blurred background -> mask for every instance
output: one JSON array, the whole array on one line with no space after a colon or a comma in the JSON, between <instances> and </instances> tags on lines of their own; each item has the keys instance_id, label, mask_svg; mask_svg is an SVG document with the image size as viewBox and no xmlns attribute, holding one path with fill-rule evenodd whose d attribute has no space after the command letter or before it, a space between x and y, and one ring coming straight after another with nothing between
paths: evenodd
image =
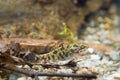
<instances>
[{"instance_id":1,"label":"blurred background","mask_svg":"<svg viewBox=\"0 0 120 80\"><path fill-rule=\"evenodd\" d=\"M120 31L119 25L120 25L119 21L120 10L119 12L120 4L120 0L0 0L0 37L3 38L25 38L44 39L52 39L69 40L74 38L77 39L85 39L90 40L92 39L99 40L99 41L107 37L102 34L109 36L110 39L113 38L114 40L114 36L112 37L110 37L114 32L115 36L117 36L116 33L120 34L119 33L119 29ZM68 28L69 30L65 32L65 25L67 30Z\"/></svg>"}]
</instances>

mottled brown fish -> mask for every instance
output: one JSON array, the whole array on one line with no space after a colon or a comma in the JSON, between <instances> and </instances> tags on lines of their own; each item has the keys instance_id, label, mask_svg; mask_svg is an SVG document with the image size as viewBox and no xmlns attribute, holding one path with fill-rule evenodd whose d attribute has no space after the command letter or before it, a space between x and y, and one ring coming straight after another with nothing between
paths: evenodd
<instances>
[{"instance_id":1,"label":"mottled brown fish","mask_svg":"<svg viewBox=\"0 0 120 80\"><path fill-rule=\"evenodd\" d=\"M54 61L53 60L55 61L56 60L63 60L70 57L74 54L76 54L87 49L89 47L85 44L70 44L66 45L64 44L54 50L48 53L40 55L38 55L38 59L40 60L44 60L44 59L48 61L50 60Z\"/></svg>"}]
</instances>

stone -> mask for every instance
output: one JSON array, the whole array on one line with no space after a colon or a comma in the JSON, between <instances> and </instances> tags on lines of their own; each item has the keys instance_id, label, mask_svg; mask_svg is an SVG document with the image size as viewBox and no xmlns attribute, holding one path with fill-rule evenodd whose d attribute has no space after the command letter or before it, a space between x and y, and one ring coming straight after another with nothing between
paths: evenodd
<instances>
[{"instance_id":1,"label":"stone","mask_svg":"<svg viewBox=\"0 0 120 80\"><path fill-rule=\"evenodd\" d=\"M93 48L89 48L86 50L90 53L93 53L94 51L94 49Z\"/></svg>"},{"instance_id":2,"label":"stone","mask_svg":"<svg viewBox=\"0 0 120 80\"><path fill-rule=\"evenodd\" d=\"M98 55L93 54L93 55L90 56L90 59L93 60L100 60L102 58Z\"/></svg>"},{"instance_id":3,"label":"stone","mask_svg":"<svg viewBox=\"0 0 120 80\"><path fill-rule=\"evenodd\" d=\"M72 73L74 71L71 69L60 69L56 72L59 73L66 73L67 74L68 73Z\"/></svg>"},{"instance_id":4,"label":"stone","mask_svg":"<svg viewBox=\"0 0 120 80\"><path fill-rule=\"evenodd\" d=\"M120 61L120 52L113 52L109 54L110 58L115 61Z\"/></svg>"}]
</instances>

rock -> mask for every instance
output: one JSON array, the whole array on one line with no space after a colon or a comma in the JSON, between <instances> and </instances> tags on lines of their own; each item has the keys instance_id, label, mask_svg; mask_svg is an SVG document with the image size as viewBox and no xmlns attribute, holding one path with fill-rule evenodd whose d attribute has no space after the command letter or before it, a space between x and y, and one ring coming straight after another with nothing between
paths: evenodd
<instances>
[{"instance_id":1,"label":"rock","mask_svg":"<svg viewBox=\"0 0 120 80\"><path fill-rule=\"evenodd\" d=\"M84 67L91 67L92 65L92 61L91 60L87 60L86 62L85 60Z\"/></svg>"},{"instance_id":2,"label":"rock","mask_svg":"<svg viewBox=\"0 0 120 80\"><path fill-rule=\"evenodd\" d=\"M90 74L91 73L87 68L83 68L81 69L80 69L75 73L80 74Z\"/></svg>"},{"instance_id":3,"label":"rock","mask_svg":"<svg viewBox=\"0 0 120 80\"><path fill-rule=\"evenodd\" d=\"M11 73L8 80L17 80L17 79L19 76L19 74L14 72L15 73Z\"/></svg>"},{"instance_id":4,"label":"rock","mask_svg":"<svg viewBox=\"0 0 120 80\"><path fill-rule=\"evenodd\" d=\"M105 56L104 55L101 61L102 64L106 64L109 60L109 57Z\"/></svg>"},{"instance_id":5,"label":"rock","mask_svg":"<svg viewBox=\"0 0 120 80\"><path fill-rule=\"evenodd\" d=\"M39 70L39 65L33 65L32 68L36 70Z\"/></svg>"},{"instance_id":6,"label":"rock","mask_svg":"<svg viewBox=\"0 0 120 80\"><path fill-rule=\"evenodd\" d=\"M106 65L109 66L113 65L113 61L106 61Z\"/></svg>"},{"instance_id":7,"label":"rock","mask_svg":"<svg viewBox=\"0 0 120 80\"><path fill-rule=\"evenodd\" d=\"M89 60L84 61L84 66L82 67L88 67L89 68L93 66L99 66L101 63L101 61L99 60L94 59L96 60L87 59Z\"/></svg>"},{"instance_id":8,"label":"rock","mask_svg":"<svg viewBox=\"0 0 120 80\"><path fill-rule=\"evenodd\" d=\"M100 60L102 58L98 55L93 54L93 55L90 56L90 59L93 60Z\"/></svg>"},{"instance_id":9,"label":"rock","mask_svg":"<svg viewBox=\"0 0 120 80\"><path fill-rule=\"evenodd\" d=\"M47 76L41 77L42 76L38 77L39 79L40 80L48 80L48 77Z\"/></svg>"},{"instance_id":10,"label":"rock","mask_svg":"<svg viewBox=\"0 0 120 80\"><path fill-rule=\"evenodd\" d=\"M21 77L16 80L27 80L27 78L25 77Z\"/></svg>"},{"instance_id":11,"label":"rock","mask_svg":"<svg viewBox=\"0 0 120 80\"><path fill-rule=\"evenodd\" d=\"M86 50L90 53L93 53L94 51L94 49L93 48L89 48Z\"/></svg>"},{"instance_id":12,"label":"rock","mask_svg":"<svg viewBox=\"0 0 120 80\"><path fill-rule=\"evenodd\" d=\"M89 70L93 73L97 73L98 75L98 68L96 66L92 66Z\"/></svg>"},{"instance_id":13,"label":"rock","mask_svg":"<svg viewBox=\"0 0 120 80\"><path fill-rule=\"evenodd\" d=\"M26 69L30 69L31 68L27 65L23 65L25 66L22 68Z\"/></svg>"},{"instance_id":14,"label":"rock","mask_svg":"<svg viewBox=\"0 0 120 80\"><path fill-rule=\"evenodd\" d=\"M30 77L21 77L16 80L34 80Z\"/></svg>"},{"instance_id":15,"label":"rock","mask_svg":"<svg viewBox=\"0 0 120 80\"><path fill-rule=\"evenodd\" d=\"M109 55L111 59L116 61L120 61L120 52L113 52L109 54Z\"/></svg>"},{"instance_id":16,"label":"rock","mask_svg":"<svg viewBox=\"0 0 120 80\"><path fill-rule=\"evenodd\" d=\"M105 79L107 80L119 80L120 76L120 73L115 73L111 75L110 75Z\"/></svg>"},{"instance_id":17,"label":"rock","mask_svg":"<svg viewBox=\"0 0 120 80\"><path fill-rule=\"evenodd\" d=\"M71 69L60 69L56 72L59 73L66 73L67 74L68 73L72 73L74 71Z\"/></svg>"},{"instance_id":18,"label":"rock","mask_svg":"<svg viewBox=\"0 0 120 80\"><path fill-rule=\"evenodd\" d=\"M113 43L109 40L105 39L104 41L103 39L103 43L109 45L111 45Z\"/></svg>"},{"instance_id":19,"label":"rock","mask_svg":"<svg viewBox=\"0 0 120 80\"><path fill-rule=\"evenodd\" d=\"M33 69L37 71L41 71L41 72L45 69L40 65L33 65L32 68Z\"/></svg>"},{"instance_id":20,"label":"rock","mask_svg":"<svg viewBox=\"0 0 120 80\"><path fill-rule=\"evenodd\" d=\"M24 66L21 65L19 65L15 67L21 68Z\"/></svg>"}]
</instances>

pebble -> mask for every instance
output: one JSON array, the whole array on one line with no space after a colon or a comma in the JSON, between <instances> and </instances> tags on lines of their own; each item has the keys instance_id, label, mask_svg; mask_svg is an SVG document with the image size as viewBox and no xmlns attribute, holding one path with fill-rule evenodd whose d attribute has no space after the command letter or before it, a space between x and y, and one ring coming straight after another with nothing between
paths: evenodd
<instances>
[{"instance_id":1,"label":"pebble","mask_svg":"<svg viewBox=\"0 0 120 80\"><path fill-rule=\"evenodd\" d=\"M59 73L64 73L68 74L73 72L73 70L71 69L60 69L56 72Z\"/></svg>"},{"instance_id":2,"label":"pebble","mask_svg":"<svg viewBox=\"0 0 120 80\"><path fill-rule=\"evenodd\" d=\"M15 73L10 74L9 79L7 80L17 80L17 79L19 76L19 74L14 72Z\"/></svg>"},{"instance_id":3,"label":"pebble","mask_svg":"<svg viewBox=\"0 0 120 80\"><path fill-rule=\"evenodd\" d=\"M85 61L84 66L85 67L91 67L92 66L92 62L88 60L89 61Z\"/></svg>"},{"instance_id":4,"label":"pebble","mask_svg":"<svg viewBox=\"0 0 120 80\"><path fill-rule=\"evenodd\" d=\"M109 40L105 39L104 41L103 39L103 43L109 45L111 45L113 43Z\"/></svg>"},{"instance_id":5,"label":"pebble","mask_svg":"<svg viewBox=\"0 0 120 80\"><path fill-rule=\"evenodd\" d=\"M91 73L87 68L83 68L81 69L80 69L75 73L80 74L87 74Z\"/></svg>"},{"instance_id":6,"label":"pebble","mask_svg":"<svg viewBox=\"0 0 120 80\"><path fill-rule=\"evenodd\" d=\"M27 80L26 77L21 77L16 80Z\"/></svg>"},{"instance_id":7,"label":"pebble","mask_svg":"<svg viewBox=\"0 0 120 80\"><path fill-rule=\"evenodd\" d=\"M26 69L30 69L31 68L27 65L23 65L25 66L22 68Z\"/></svg>"},{"instance_id":8,"label":"pebble","mask_svg":"<svg viewBox=\"0 0 120 80\"><path fill-rule=\"evenodd\" d=\"M30 77L21 77L16 80L34 80Z\"/></svg>"},{"instance_id":9,"label":"pebble","mask_svg":"<svg viewBox=\"0 0 120 80\"><path fill-rule=\"evenodd\" d=\"M109 55L112 60L116 61L120 61L120 52L111 52Z\"/></svg>"},{"instance_id":10,"label":"pebble","mask_svg":"<svg viewBox=\"0 0 120 80\"><path fill-rule=\"evenodd\" d=\"M41 76L43 77L39 76L38 79L41 80L48 80L48 77L46 76Z\"/></svg>"},{"instance_id":11,"label":"pebble","mask_svg":"<svg viewBox=\"0 0 120 80\"><path fill-rule=\"evenodd\" d=\"M98 68L96 66L93 66L89 69L91 72L98 73Z\"/></svg>"},{"instance_id":12,"label":"pebble","mask_svg":"<svg viewBox=\"0 0 120 80\"><path fill-rule=\"evenodd\" d=\"M100 60L102 58L98 55L93 54L93 55L90 56L90 59L93 60Z\"/></svg>"},{"instance_id":13,"label":"pebble","mask_svg":"<svg viewBox=\"0 0 120 80\"><path fill-rule=\"evenodd\" d=\"M19 65L15 67L21 68L24 66L21 65Z\"/></svg>"},{"instance_id":14,"label":"pebble","mask_svg":"<svg viewBox=\"0 0 120 80\"><path fill-rule=\"evenodd\" d=\"M32 68L36 70L39 70L39 66L37 65L33 65Z\"/></svg>"},{"instance_id":15,"label":"pebble","mask_svg":"<svg viewBox=\"0 0 120 80\"><path fill-rule=\"evenodd\" d=\"M120 78L120 73L117 72L113 74L108 76L107 78L106 76L106 80L115 80L116 78Z\"/></svg>"},{"instance_id":16,"label":"pebble","mask_svg":"<svg viewBox=\"0 0 120 80\"><path fill-rule=\"evenodd\" d=\"M94 49L93 48L89 48L86 50L90 53L93 53L94 51Z\"/></svg>"}]
</instances>

